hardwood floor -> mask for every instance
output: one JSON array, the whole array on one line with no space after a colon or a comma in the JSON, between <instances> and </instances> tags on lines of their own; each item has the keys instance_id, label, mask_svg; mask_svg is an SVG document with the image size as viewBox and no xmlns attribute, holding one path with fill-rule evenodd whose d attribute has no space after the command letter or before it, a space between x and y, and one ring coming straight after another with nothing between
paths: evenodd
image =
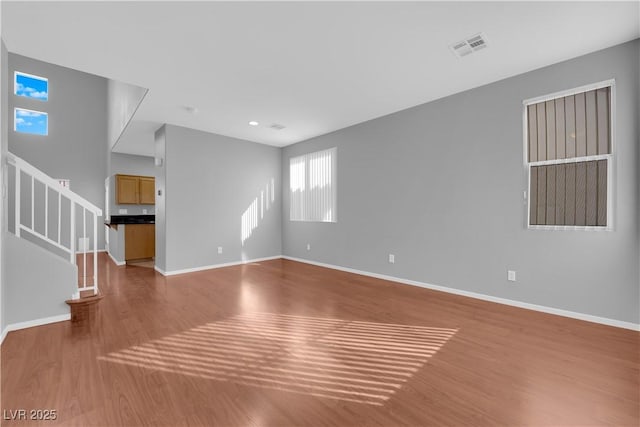
<instances>
[{"instance_id":1,"label":"hardwood floor","mask_svg":"<svg viewBox=\"0 0 640 427\"><path fill-rule=\"evenodd\" d=\"M639 333L461 297L284 260L276 260L164 278L149 268L130 266L118 267L99 254L102 300L86 322L64 322L9 333L2 345L2 399L3 419L19 410L56 410L56 421L2 420L3 425L125 426L148 425L282 426L517 425L638 425L640 418Z\"/></svg>"}]
</instances>

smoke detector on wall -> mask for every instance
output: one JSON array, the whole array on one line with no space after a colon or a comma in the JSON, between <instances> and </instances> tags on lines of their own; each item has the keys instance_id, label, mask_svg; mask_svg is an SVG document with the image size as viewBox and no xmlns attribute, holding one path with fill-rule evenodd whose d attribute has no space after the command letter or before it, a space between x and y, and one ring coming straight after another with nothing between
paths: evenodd
<instances>
[{"instance_id":1,"label":"smoke detector on wall","mask_svg":"<svg viewBox=\"0 0 640 427\"><path fill-rule=\"evenodd\" d=\"M450 45L450 49L459 57L466 56L479 50L483 49L487 47L487 40L484 34L480 33Z\"/></svg>"}]
</instances>

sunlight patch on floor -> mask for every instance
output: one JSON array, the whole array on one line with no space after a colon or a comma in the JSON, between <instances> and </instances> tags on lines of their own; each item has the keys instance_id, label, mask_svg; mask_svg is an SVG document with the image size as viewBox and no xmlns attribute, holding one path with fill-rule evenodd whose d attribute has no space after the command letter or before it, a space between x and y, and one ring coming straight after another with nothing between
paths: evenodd
<instances>
[{"instance_id":1,"label":"sunlight patch on floor","mask_svg":"<svg viewBox=\"0 0 640 427\"><path fill-rule=\"evenodd\" d=\"M381 406L457 333L457 329L441 328L265 313L248 313L199 326L192 329L98 357L99 360L172 373L308 395Z\"/></svg>"}]
</instances>

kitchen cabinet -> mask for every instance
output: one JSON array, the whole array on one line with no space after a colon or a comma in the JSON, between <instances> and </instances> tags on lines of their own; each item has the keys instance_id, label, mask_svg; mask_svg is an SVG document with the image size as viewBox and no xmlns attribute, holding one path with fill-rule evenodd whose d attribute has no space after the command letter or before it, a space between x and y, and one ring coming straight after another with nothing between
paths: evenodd
<instances>
[{"instance_id":1,"label":"kitchen cabinet","mask_svg":"<svg viewBox=\"0 0 640 427\"><path fill-rule=\"evenodd\" d=\"M155 204L155 178L151 177L139 177L139 204L148 204L152 205Z\"/></svg>"},{"instance_id":2,"label":"kitchen cabinet","mask_svg":"<svg viewBox=\"0 0 640 427\"><path fill-rule=\"evenodd\" d=\"M155 224L125 224L125 261L148 258L153 258L155 255Z\"/></svg>"},{"instance_id":3,"label":"kitchen cabinet","mask_svg":"<svg viewBox=\"0 0 640 427\"><path fill-rule=\"evenodd\" d=\"M155 204L155 177L128 175L117 174L116 177L116 204L146 204L151 205Z\"/></svg>"}]
</instances>

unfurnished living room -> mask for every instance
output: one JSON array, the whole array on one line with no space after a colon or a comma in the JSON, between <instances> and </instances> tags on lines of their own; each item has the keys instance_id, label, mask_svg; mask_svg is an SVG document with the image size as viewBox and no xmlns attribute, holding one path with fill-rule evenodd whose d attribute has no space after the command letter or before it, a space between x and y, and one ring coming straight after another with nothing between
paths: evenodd
<instances>
[{"instance_id":1,"label":"unfurnished living room","mask_svg":"<svg viewBox=\"0 0 640 427\"><path fill-rule=\"evenodd\" d=\"M0 160L0 424L68 426L638 426L640 422L640 2L324 1L173 1L1 1Z\"/></svg>"}]
</instances>

